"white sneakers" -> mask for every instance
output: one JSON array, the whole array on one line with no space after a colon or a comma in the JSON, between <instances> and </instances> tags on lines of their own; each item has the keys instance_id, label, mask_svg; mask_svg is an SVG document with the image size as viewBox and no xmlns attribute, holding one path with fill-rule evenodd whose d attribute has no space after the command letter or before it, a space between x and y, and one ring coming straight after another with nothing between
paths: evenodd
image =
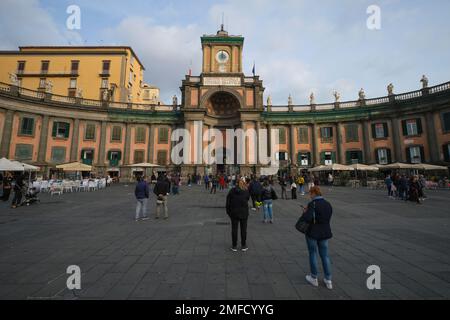
<instances>
[{"instance_id":1,"label":"white sneakers","mask_svg":"<svg viewBox=\"0 0 450 320\"><path fill-rule=\"evenodd\" d=\"M315 287L318 287L319 285L318 279L313 277L312 276L308 274L306 277L306 281L310 284ZM331 290L333 289L332 282L331 280L324 279L324 283L327 288L327 289Z\"/></svg>"}]
</instances>

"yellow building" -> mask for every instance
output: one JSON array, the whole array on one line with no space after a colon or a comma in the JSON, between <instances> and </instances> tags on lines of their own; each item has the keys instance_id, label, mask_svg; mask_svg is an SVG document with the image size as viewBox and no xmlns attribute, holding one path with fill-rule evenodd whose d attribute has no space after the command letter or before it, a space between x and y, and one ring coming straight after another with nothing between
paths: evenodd
<instances>
[{"instance_id":1,"label":"yellow building","mask_svg":"<svg viewBox=\"0 0 450 320\"><path fill-rule=\"evenodd\" d=\"M144 67L131 47L123 46L29 46L25 47L19 47L19 51L0 51L0 82L11 84L11 74L17 75L18 86L33 90L45 91L47 87L54 95L70 96L78 96L86 99L105 100L120 102L138 102L144 102L142 94Z\"/></svg>"}]
</instances>

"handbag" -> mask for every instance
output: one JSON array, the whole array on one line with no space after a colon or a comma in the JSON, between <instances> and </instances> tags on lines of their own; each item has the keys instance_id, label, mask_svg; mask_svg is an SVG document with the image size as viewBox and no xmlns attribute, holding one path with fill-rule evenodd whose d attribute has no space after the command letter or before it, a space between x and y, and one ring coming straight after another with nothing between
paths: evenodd
<instances>
[{"instance_id":1,"label":"handbag","mask_svg":"<svg viewBox=\"0 0 450 320\"><path fill-rule=\"evenodd\" d=\"M162 195L158 195L157 200L158 201L156 201L158 205L160 205L164 203L164 199Z\"/></svg>"},{"instance_id":2,"label":"handbag","mask_svg":"<svg viewBox=\"0 0 450 320\"><path fill-rule=\"evenodd\" d=\"M278 198L278 197L274 189L272 187L271 189L271 199L273 200L277 200Z\"/></svg>"},{"instance_id":3,"label":"handbag","mask_svg":"<svg viewBox=\"0 0 450 320\"><path fill-rule=\"evenodd\" d=\"M311 226L311 225L316 223L315 208L315 203L313 200L313 222L311 223L308 222L303 219L303 215L299 218L295 226L296 229L300 232L304 234L306 234L309 230Z\"/></svg>"}]
</instances>

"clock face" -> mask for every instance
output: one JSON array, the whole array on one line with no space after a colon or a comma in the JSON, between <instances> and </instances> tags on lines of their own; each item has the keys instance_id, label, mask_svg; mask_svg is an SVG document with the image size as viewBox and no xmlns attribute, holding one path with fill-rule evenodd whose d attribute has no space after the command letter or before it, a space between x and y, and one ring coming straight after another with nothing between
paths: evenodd
<instances>
[{"instance_id":1,"label":"clock face","mask_svg":"<svg viewBox=\"0 0 450 320\"><path fill-rule=\"evenodd\" d=\"M229 55L226 51L223 50L219 51L216 55L216 60L220 63L226 63L229 59Z\"/></svg>"}]
</instances>

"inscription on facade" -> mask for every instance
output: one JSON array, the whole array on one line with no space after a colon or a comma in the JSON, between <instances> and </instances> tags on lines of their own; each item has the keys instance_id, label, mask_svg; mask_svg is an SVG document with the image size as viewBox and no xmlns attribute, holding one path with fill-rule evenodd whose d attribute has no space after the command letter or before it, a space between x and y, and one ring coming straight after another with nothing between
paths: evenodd
<instances>
[{"instance_id":1,"label":"inscription on facade","mask_svg":"<svg viewBox=\"0 0 450 320\"><path fill-rule=\"evenodd\" d=\"M205 77L203 80L203 85L208 86L241 86L241 78L239 77Z\"/></svg>"}]
</instances>

